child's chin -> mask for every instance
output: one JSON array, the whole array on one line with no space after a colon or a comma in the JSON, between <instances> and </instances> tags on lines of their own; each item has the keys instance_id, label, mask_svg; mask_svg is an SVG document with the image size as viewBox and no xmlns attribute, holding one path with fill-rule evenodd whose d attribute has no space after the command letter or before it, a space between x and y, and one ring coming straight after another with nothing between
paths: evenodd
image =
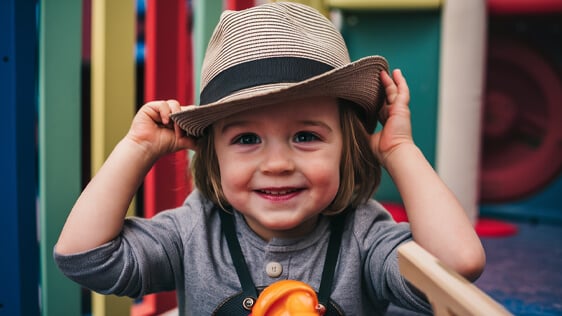
<instances>
[{"instance_id":1,"label":"child's chin","mask_svg":"<svg viewBox=\"0 0 562 316\"><path fill-rule=\"evenodd\" d=\"M296 237L300 237L308 233L308 229L300 224L302 223L286 222L277 222L267 225L263 226L276 236L290 238Z\"/></svg>"},{"instance_id":2,"label":"child's chin","mask_svg":"<svg viewBox=\"0 0 562 316\"><path fill-rule=\"evenodd\" d=\"M296 225L292 223L284 223L277 222L273 223L262 223L263 227L273 232L278 232L280 233L289 232L296 229L298 225Z\"/></svg>"}]
</instances>

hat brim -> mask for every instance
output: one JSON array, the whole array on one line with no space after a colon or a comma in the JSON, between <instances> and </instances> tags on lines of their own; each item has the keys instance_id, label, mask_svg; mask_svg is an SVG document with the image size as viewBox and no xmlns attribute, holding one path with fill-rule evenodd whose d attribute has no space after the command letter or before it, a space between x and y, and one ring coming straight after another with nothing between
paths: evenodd
<instances>
[{"instance_id":1,"label":"hat brim","mask_svg":"<svg viewBox=\"0 0 562 316\"><path fill-rule=\"evenodd\" d=\"M384 100L384 88L380 80L380 71L388 71L388 64L385 58L380 56L369 56L343 66L299 82L278 84L256 87L240 91L213 103L202 105L190 105L182 108L182 110L171 115L172 120L189 135L197 137L202 135L206 127L217 121L241 112L271 105L276 103L298 99L319 96L330 96L348 100L357 104L363 111L366 117L362 119L368 131L372 132L376 125L378 111Z\"/></svg>"}]
</instances>

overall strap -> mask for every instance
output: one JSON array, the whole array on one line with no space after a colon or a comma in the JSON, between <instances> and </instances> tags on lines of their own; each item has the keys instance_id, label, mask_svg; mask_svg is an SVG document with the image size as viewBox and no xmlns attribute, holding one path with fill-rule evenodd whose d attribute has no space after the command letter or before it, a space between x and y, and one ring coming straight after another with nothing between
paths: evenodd
<instances>
[{"instance_id":1,"label":"overall strap","mask_svg":"<svg viewBox=\"0 0 562 316\"><path fill-rule=\"evenodd\" d=\"M221 223L228 245L233 262L241 284L242 288L244 294L255 299L259 296L250 274L236 234L234 222L234 214L229 214L224 210L217 208L221 218Z\"/></svg>"},{"instance_id":2,"label":"overall strap","mask_svg":"<svg viewBox=\"0 0 562 316\"><path fill-rule=\"evenodd\" d=\"M318 299L319 303L328 306L333 282L334 274L339 255L346 215L350 210L349 206L344 212L331 218L330 224L331 232L322 275L318 293Z\"/></svg>"},{"instance_id":3,"label":"overall strap","mask_svg":"<svg viewBox=\"0 0 562 316\"><path fill-rule=\"evenodd\" d=\"M331 234L330 235L325 261L318 293L318 302L328 307L330 298L335 270L339 255L346 215L350 210L348 207L342 214L332 217L330 221ZM224 232L233 262L241 284L244 295L255 298L259 296L252 279L245 260L236 234L234 222L234 215L228 213L221 209L216 208L220 215L222 228Z\"/></svg>"}]
</instances>

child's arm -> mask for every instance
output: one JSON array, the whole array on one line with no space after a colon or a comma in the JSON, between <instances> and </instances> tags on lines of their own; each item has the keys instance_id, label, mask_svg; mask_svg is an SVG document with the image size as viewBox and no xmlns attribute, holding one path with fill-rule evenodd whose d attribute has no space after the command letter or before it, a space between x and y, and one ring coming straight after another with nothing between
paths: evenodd
<instances>
[{"instance_id":1,"label":"child's arm","mask_svg":"<svg viewBox=\"0 0 562 316\"><path fill-rule=\"evenodd\" d=\"M454 195L436 173L414 142L412 137L409 106L409 91L406 81L399 70L394 70L393 75L394 80L385 72L381 72L381 79L385 87L387 97L387 101L379 115L384 127L380 132L372 136L371 144L375 153L394 181L400 193L407 212L414 240L431 253L462 275L472 280L476 279L482 272L485 262L485 254L481 243L466 213Z\"/></svg>"},{"instance_id":2,"label":"child's arm","mask_svg":"<svg viewBox=\"0 0 562 316\"><path fill-rule=\"evenodd\" d=\"M67 219L55 248L56 252L60 254L72 254L92 249L113 239L120 233L128 207L132 199L147 173L158 158L165 154L188 148L194 148L194 141L185 135L169 118L170 114L180 110L180 104L175 101L157 101L145 104L135 116L128 134L119 142L103 165L81 194Z\"/></svg>"}]
</instances>

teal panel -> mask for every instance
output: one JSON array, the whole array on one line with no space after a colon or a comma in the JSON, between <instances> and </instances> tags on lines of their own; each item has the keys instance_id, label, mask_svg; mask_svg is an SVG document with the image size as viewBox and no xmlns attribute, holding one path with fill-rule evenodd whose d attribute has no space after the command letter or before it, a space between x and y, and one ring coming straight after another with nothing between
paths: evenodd
<instances>
[{"instance_id":1,"label":"teal panel","mask_svg":"<svg viewBox=\"0 0 562 316\"><path fill-rule=\"evenodd\" d=\"M424 11L344 11L342 15L342 33L350 51L351 59L355 60L368 55L382 55L388 59L391 69L400 68L406 77L411 93L412 128L415 141L430 162L434 167L436 151L439 61L441 12L436 10ZM389 176L384 172L382 184L376 194L377 200L399 202L401 199L397 190Z\"/></svg>"},{"instance_id":2,"label":"teal panel","mask_svg":"<svg viewBox=\"0 0 562 316\"><path fill-rule=\"evenodd\" d=\"M195 0L193 4L194 33L193 37L194 45L194 58L195 90L194 97L196 105L199 103L200 79L201 70L204 57L208 42L220 17L220 15L223 10L223 0Z\"/></svg>"},{"instance_id":3,"label":"teal panel","mask_svg":"<svg viewBox=\"0 0 562 316\"><path fill-rule=\"evenodd\" d=\"M52 251L66 218L81 190L81 111L80 84L81 48L81 20L82 12L81 1L50 0L41 2L40 11L39 74L39 190L41 286L42 315L56 316L61 315L80 315L80 287L62 275L52 259Z\"/></svg>"}]
</instances>

